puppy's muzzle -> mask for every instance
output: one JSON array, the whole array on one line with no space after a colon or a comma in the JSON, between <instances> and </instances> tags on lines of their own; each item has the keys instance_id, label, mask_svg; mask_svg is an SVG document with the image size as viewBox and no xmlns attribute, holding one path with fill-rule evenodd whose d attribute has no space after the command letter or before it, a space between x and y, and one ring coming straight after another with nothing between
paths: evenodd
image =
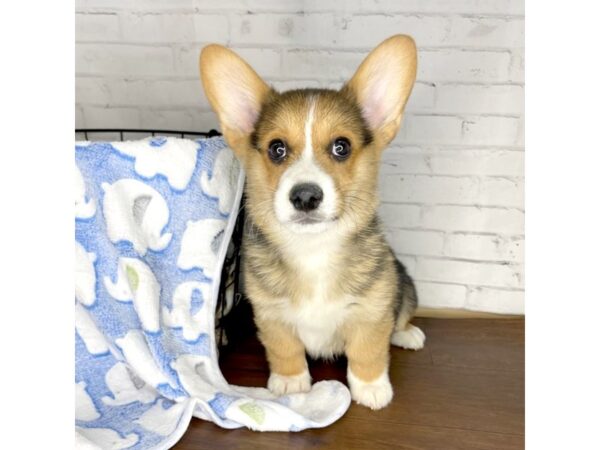
<instances>
[{"instance_id":1,"label":"puppy's muzzle","mask_svg":"<svg viewBox=\"0 0 600 450\"><path fill-rule=\"evenodd\" d=\"M313 183L303 183L294 186L290 192L289 199L296 210L304 212L312 211L318 208L323 199L323 191L319 186Z\"/></svg>"}]
</instances>

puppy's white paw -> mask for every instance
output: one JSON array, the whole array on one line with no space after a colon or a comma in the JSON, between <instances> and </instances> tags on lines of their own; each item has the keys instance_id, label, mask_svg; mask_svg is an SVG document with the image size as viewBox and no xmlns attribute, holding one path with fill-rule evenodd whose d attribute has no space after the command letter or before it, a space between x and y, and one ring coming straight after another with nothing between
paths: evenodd
<instances>
[{"instance_id":1,"label":"puppy's white paw","mask_svg":"<svg viewBox=\"0 0 600 450\"><path fill-rule=\"evenodd\" d=\"M411 324L407 324L406 330L400 330L396 331L392 334L391 341L392 344L406 349L419 350L423 348L426 338L424 334L421 329Z\"/></svg>"},{"instance_id":2,"label":"puppy's white paw","mask_svg":"<svg viewBox=\"0 0 600 450\"><path fill-rule=\"evenodd\" d=\"M366 382L355 376L348 367L347 377L351 392L352 398L358 403L368 407L374 410L380 409L388 405L391 401L393 397L393 391L387 370L376 379L370 382Z\"/></svg>"},{"instance_id":3,"label":"puppy's white paw","mask_svg":"<svg viewBox=\"0 0 600 450\"><path fill-rule=\"evenodd\" d=\"M271 372L267 386L270 391L276 395L282 395L310 391L311 387L311 378L308 370L306 370L298 375L290 376L286 376Z\"/></svg>"}]
</instances>

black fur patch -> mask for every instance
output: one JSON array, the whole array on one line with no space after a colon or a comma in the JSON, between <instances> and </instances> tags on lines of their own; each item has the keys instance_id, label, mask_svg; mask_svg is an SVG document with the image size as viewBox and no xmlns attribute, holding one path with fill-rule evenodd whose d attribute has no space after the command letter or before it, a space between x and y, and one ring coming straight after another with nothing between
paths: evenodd
<instances>
[{"instance_id":1,"label":"black fur patch","mask_svg":"<svg viewBox=\"0 0 600 450\"><path fill-rule=\"evenodd\" d=\"M272 282L272 278L262 275L267 272L271 273L275 270L286 272L288 269L276 246L270 242L262 230L254 224L248 218L245 224L243 243L243 264L244 276L250 275L265 291L269 292L275 296L282 296L286 294L285 287Z\"/></svg>"},{"instance_id":2,"label":"black fur patch","mask_svg":"<svg viewBox=\"0 0 600 450\"><path fill-rule=\"evenodd\" d=\"M255 132L257 131L253 131L250 136L250 141L251 147L258 151L260 151L260 149L258 143L258 134Z\"/></svg>"},{"instance_id":3,"label":"black fur patch","mask_svg":"<svg viewBox=\"0 0 600 450\"><path fill-rule=\"evenodd\" d=\"M403 310L407 310L410 314L412 316L418 305L418 299L415 286L413 280L408 274L403 264L394 256L394 263L396 268L398 279L398 290L394 305L394 317L398 318L399 313Z\"/></svg>"},{"instance_id":4,"label":"black fur patch","mask_svg":"<svg viewBox=\"0 0 600 450\"><path fill-rule=\"evenodd\" d=\"M381 276L389 262L389 248L383 237L377 215L374 215L369 223L364 227L356 232L351 238L352 242L350 247L354 249L354 257L350 258L344 272L350 274L346 277L344 277L342 285L345 292L352 295L361 296L370 289Z\"/></svg>"}]
</instances>

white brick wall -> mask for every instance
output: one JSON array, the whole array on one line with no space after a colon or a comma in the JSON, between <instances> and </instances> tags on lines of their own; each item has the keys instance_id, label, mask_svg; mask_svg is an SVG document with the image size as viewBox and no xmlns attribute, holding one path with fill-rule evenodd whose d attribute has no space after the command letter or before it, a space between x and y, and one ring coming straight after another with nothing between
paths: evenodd
<instances>
[{"instance_id":1,"label":"white brick wall","mask_svg":"<svg viewBox=\"0 0 600 450\"><path fill-rule=\"evenodd\" d=\"M301 87L339 87L373 46L393 33L409 33L416 39L419 49L419 74L400 134L385 154L381 177L382 215L390 242L417 281L423 306L450 307L505 313L524 312L523 288L523 262L524 230L523 189L524 0L345 0L259 0L76 0L76 127L167 128L204 131L218 125L201 90L197 65L199 51L208 42L219 42L235 49L278 89Z\"/></svg>"}]
</instances>

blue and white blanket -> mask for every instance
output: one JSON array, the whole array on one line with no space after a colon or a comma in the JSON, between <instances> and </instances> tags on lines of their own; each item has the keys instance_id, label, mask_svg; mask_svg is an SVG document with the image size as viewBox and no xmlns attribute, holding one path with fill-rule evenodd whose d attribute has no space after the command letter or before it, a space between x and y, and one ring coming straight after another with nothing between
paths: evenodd
<instances>
[{"instance_id":1,"label":"blue and white blanket","mask_svg":"<svg viewBox=\"0 0 600 450\"><path fill-rule=\"evenodd\" d=\"M100 142L76 142L76 181L75 198L76 232L75 254L76 272L75 302L76 354L76 447L93 449L165 449L175 445L186 429L192 416L211 421L225 428L245 427L263 431L298 431L306 428L326 426L341 417L349 406L350 396L346 386L336 381L317 382L309 393L276 397L264 388L248 388L229 385L220 372L215 334L215 310L221 270L238 211L244 180L243 171L222 138L192 140L157 137L138 141L106 143Z\"/></svg>"}]
</instances>

